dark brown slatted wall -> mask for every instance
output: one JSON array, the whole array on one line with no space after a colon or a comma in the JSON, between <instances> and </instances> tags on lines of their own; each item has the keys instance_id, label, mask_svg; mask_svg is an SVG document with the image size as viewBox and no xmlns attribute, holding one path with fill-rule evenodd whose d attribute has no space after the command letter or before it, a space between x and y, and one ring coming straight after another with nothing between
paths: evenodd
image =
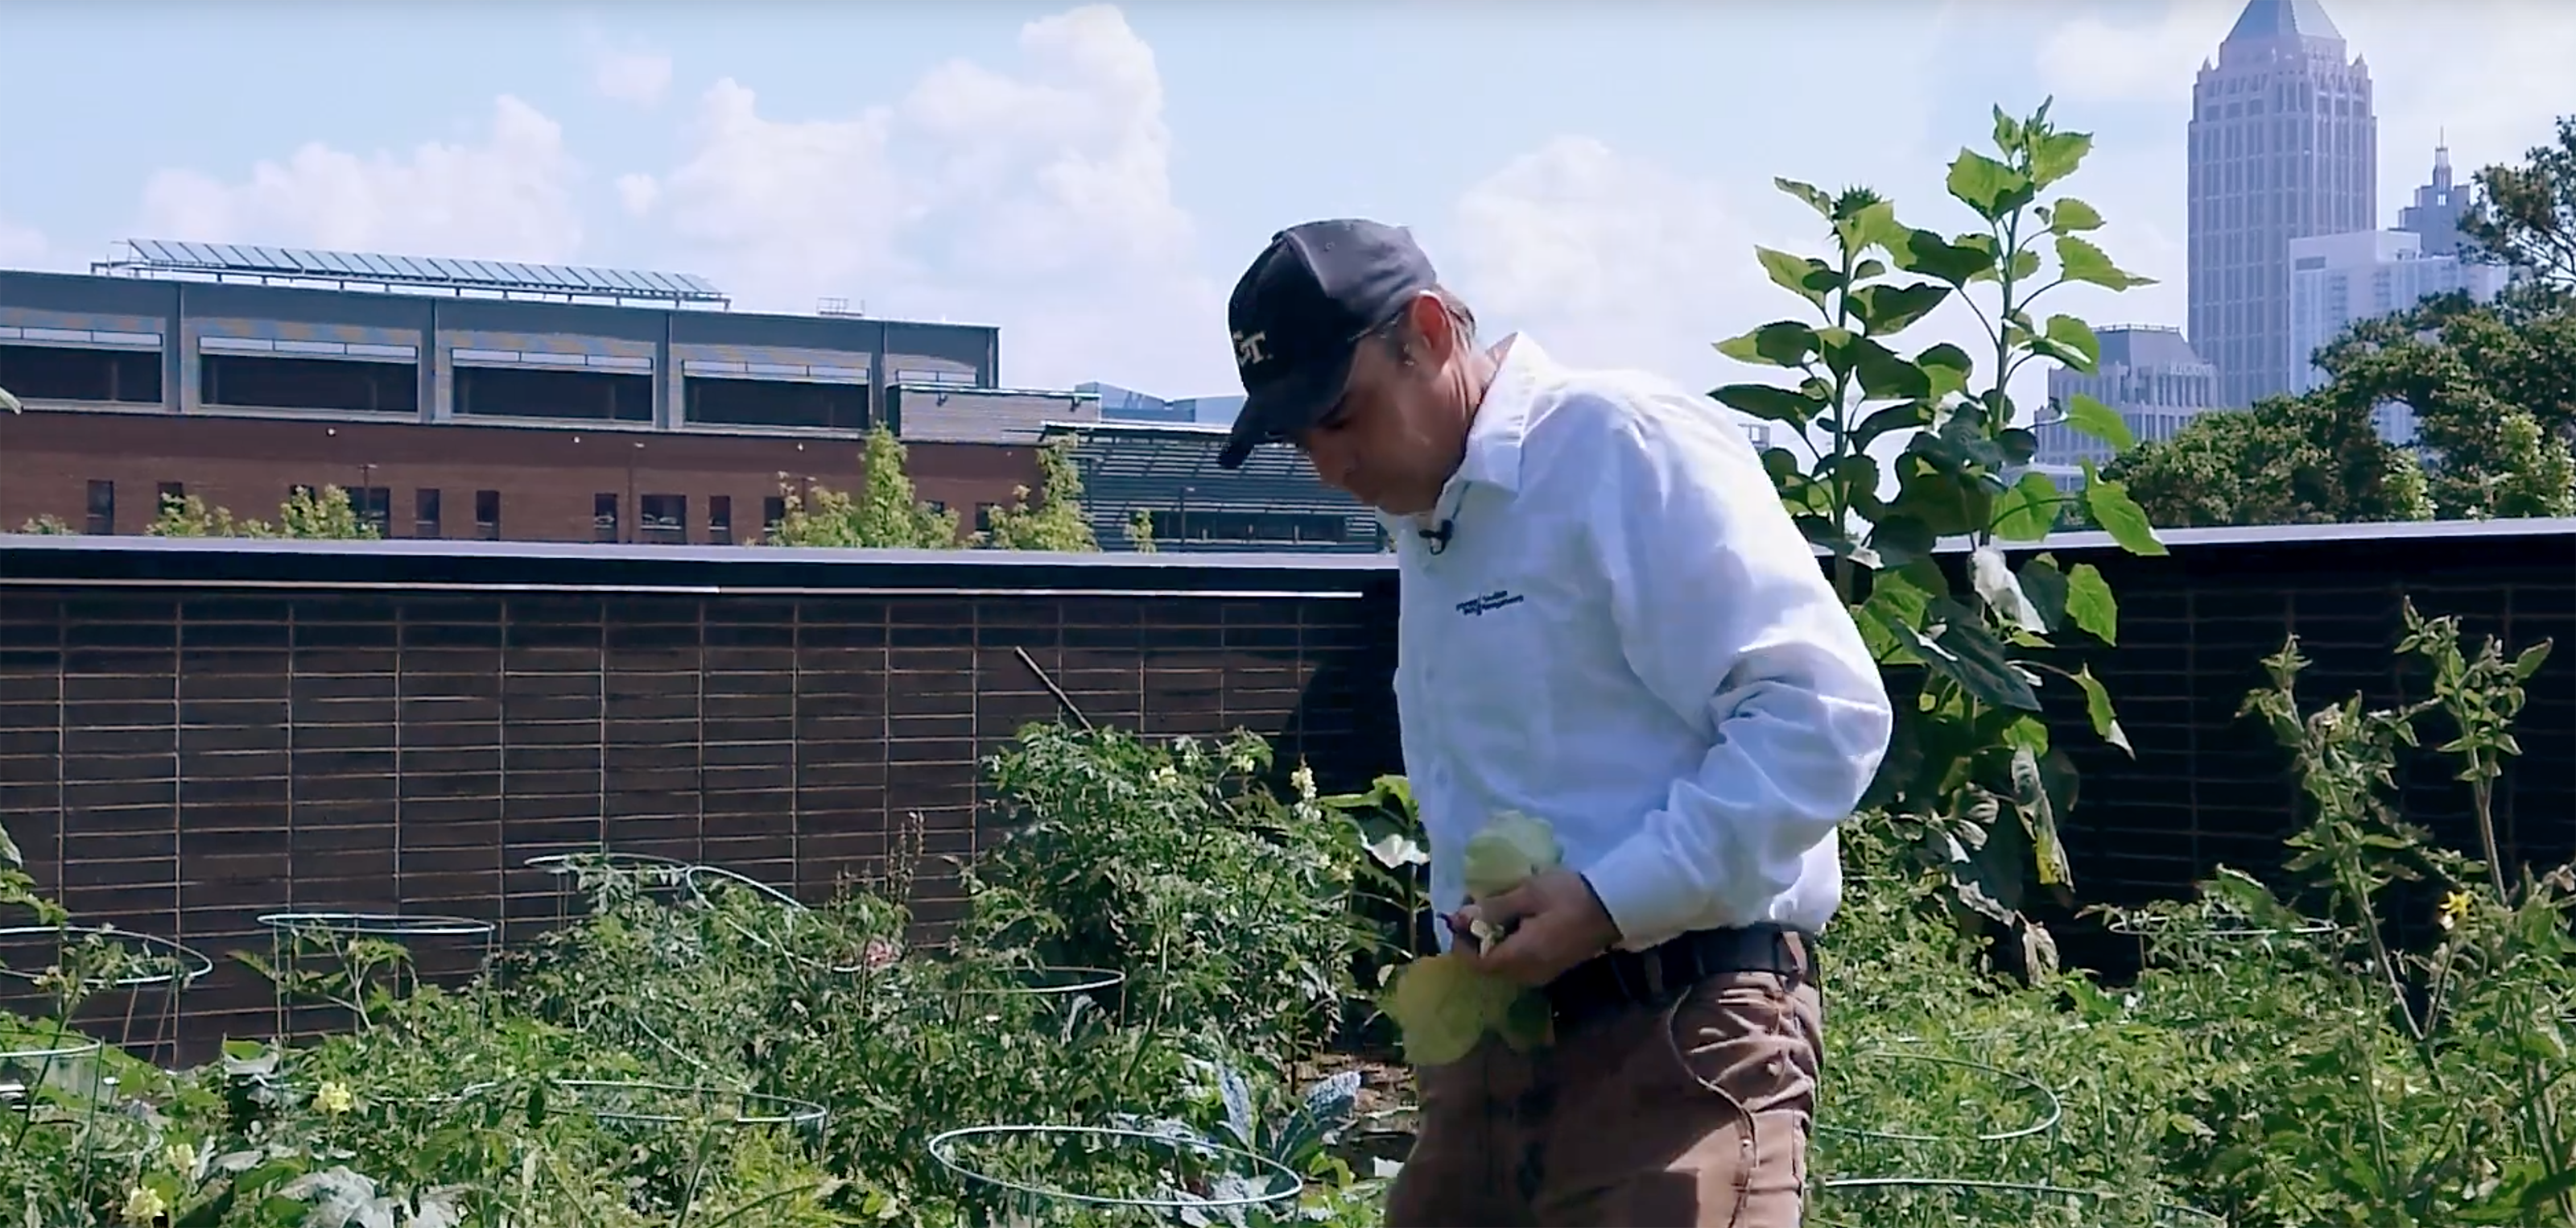
<instances>
[{"instance_id":1,"label":"dark brown slatted wall","mask_svg":"<svg viewBox=\"0 0 2576 1228\"><path fill-rule=\"evenodd\" d=\"M934 860L976 851L982 762L1025 724L1058 714L1049 679L1092 721L1169 735L1248 728L1272 737L1285 764L1313 754L1325 779L1350 784L1399 766L1383 686L1390 643L1372 628L1388 604L1334 591L1261 597L806 595L793 598L333 592L258 594L180 590L11 587L0 597L0 819L77 918L174 938L218 960L187 1002L194 1037L262 1031L272 1023L268 985L227 955L270 948L260 914L287 910L451 915L494 923L498 942L526 937L558 916L557 880L525 863L537 855L599 845L715 864L821 899L845 876L881 873L895 832L917 813L927 865L915 899L926 923L955 917L955 885ZM431 973L470 969L482 942L455 935L410 941Z\"/></svg>"},{"instance_id":2,"label":"dark brown slatted wall","mask_svg":"<svg viewBox=\"0 0 2576 1228\"><path fill-rule=\"evenodd\" d=\"M2497 801L2499 835L2509 856L2545 867L2576 857L2576 530L2550 536L2188 546L2161 560L2092 552L2066 555L2101 566L2122 604L2120 647L2087 657L2110 690L2138 757L2133 761L2100 744L2080 718L2061 722L2054 740L2072 749L2084 773L2082 798L2066 831L2080 891L2091 900L2172 894L2221 863L2268 875L2283 859L2281 840L2306 820L2286 754L2258 721L2237 716L2247 691L2268 685L2262 663L2294 632L2308 664L2297 684L2304 711L2359 693L2374 707L2425 694L2419 666L2397 656L2405 597L2425 616L2458 615L2469 651L2486 635L2502 636L2509 653L2546 638L2556 643L2544 670L2530 682L2516 733L2525 754L2510 764ZM2450 778L2452 761L2425 752L2402 762L2400 778L2409 815L2455 848L2478 847L2465 789ZM2448 739L2450 727L2436 714L2419 726L2428 749Z\"/></svg>"}]
</instances>

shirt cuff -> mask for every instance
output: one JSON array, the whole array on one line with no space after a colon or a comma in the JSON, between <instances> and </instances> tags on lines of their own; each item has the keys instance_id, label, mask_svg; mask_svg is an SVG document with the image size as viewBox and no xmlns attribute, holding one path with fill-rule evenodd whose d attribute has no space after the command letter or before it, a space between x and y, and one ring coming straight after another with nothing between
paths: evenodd
<instances>
[{"instance_id":1,"label":"shirt cuff","mask_svg":"<svg viewBox=\"0 0 2576 1228\"><path fill-rule=\"evenodd\" d=\"M1619 946L1640 951L1681 933L1698 910L1699 885L1650 827L1623 840L1582 874L1621 935Z\"/></svg>"}]
</instances>

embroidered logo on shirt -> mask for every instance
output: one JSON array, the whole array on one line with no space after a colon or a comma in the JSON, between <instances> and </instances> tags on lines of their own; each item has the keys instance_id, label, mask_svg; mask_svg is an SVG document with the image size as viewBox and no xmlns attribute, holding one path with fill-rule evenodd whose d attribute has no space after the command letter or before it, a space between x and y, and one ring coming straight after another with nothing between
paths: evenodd
<instances>
[{"instance_id":1,"label":"embroidered logo on shirt","mask_svg":"<svg viewBox=\"0 0 2576 1228\"><path fill-rule=\"evenodd\" d=\"M1456 604L1455 609L1463 615L1474 616L1520 603L1525 599L1523 595L1500 589Z\"/></svg>"}]
</instances>

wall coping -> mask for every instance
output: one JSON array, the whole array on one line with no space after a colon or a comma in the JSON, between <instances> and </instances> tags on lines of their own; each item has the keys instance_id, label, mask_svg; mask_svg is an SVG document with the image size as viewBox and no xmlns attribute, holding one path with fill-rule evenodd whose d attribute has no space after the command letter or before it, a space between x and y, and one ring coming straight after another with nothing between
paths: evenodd
<instances>
[{"instance_id":1,"label":"wall coping","mask_svg":"<svg viewBox=\"0 0 2576 1228\"><path fill-rule=\"evenodd\" d=\"M371 542L0 534L0 587L72 585L640 592L752 595L798 593L1265 597L1359 597L1393 584L1398 568L1393 555L1276 552L1058 553L970 550L860 550L788 547L388 539ZM2176 554L2258 547L2342 546L2477 542L2492 547L2514 540L2576 545L2576 518L2236 527L2170 530L2159 535ZM2109 534L2089 531L2003 545L2009 552L2119 553ZM1943 554L1967 549L1964 539L1942 543Z\"/></svg>"}]
</instances>

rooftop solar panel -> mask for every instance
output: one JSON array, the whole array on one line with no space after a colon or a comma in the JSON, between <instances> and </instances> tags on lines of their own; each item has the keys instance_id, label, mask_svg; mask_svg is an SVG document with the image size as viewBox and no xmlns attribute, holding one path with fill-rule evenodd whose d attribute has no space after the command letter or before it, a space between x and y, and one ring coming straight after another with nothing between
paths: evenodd
<instances>
[{"instance_id":1,"label":"rooftop solar panel","mask_svg":"<svg viewBox=\"0 0 2576 1228\"><path fill-rule=\"evenodd\" d=\"M723 302L727 297L707 279L695 275L513 262L129 238L133 259L106 262L107 267L294 277L345 277L451 288L651 298L687 302Z\"/></svg>"}]
</instances>

